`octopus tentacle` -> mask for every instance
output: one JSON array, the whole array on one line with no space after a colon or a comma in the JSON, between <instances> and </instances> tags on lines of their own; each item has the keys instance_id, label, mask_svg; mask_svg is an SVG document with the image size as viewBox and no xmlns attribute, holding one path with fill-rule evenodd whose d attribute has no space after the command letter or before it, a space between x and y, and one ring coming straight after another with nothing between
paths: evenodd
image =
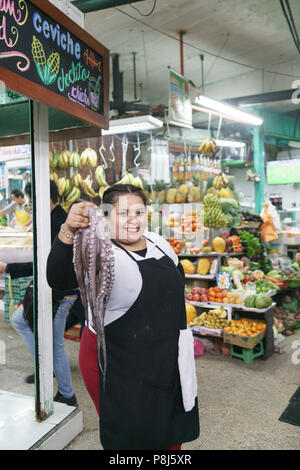
<instances>
[{"instance_id":1,"label":"octopus tentacle","mask_svg":"<svg viewBox=\"0 0 300 470\"><path fill-rule=\"evenodd\" d=\"M99 367L103 375L104 387L107 361L105 335L104 320L105 310L110 296L114 281L114 255L110 238L110 234L104 217L93 209L86 206L90 216L89 228L78 230L75 236L73 258L74 267L85 311L85 315L88 321L88 306L90 307L93 325L97 334L98 356ZM103 366L101 362L101 349L103 354Z\"/></svg>"}]
</instances>

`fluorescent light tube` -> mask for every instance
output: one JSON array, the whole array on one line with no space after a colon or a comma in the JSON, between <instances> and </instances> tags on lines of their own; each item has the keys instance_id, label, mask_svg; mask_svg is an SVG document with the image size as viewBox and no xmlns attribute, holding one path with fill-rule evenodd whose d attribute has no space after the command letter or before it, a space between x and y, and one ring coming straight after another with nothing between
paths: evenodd
<instances>
[{"instance_id":1,"label":"fluorescent light tube","mask_svg":"<svg viewBox=\"0 0 300 470\"><path fill-rule=\"evenodd\" d=\"M248 113L241 111L237 108L228 105L214 100L201 95L195 98L195 102L200 105L208 108L207 113L210 109L216 111L225 117L232 118L237 120L246 124L251 124L257 126L261 125L263 123L263 119Z\"/></svg>"},{"instance_id":2,"label":"fluorescent light tube","mask_svg":"<svg viewBox=\"0 0 300 470\"><path fill-rule=\"evenodd\" d=\"M118 134L143 131L152 130L163 127L163 121L160 120L150 115L146 115L142 116L138 116L126 118L111 120L109 122L109 130L102 130L102 135Z\"/></svg>"},{"instance_id":3,"label":"fluorescent light tube","mask_svg":"<svg viewBox=\"0 0 300 470\"><path fill-rule=\"evenodd\" d=\"M245 147L246 144L243 142L230 141L220 140L215 140L215 141L218 146L225 147L234 147L241 148Z\"/></svg>"}]
</instances>

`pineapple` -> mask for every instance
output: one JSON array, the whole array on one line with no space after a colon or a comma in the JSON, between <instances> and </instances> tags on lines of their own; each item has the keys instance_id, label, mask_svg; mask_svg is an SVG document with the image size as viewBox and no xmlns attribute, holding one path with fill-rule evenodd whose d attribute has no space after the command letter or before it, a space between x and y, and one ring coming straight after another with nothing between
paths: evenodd
<instances>
[{"instance_id":1,"label":"pineapple","mask_svg":"<svg viewBox=\"0 0 300 470\"><path fill-rule=\"evenodd\" d=\"M166 201L168 204L172 204L176 202L176 179L173 177L172 176L170 183L169 189L168 189L166 197Z\"/></svg>"},{"instance_id":2,"label":"pineapple","mask_svg":"<svg viewBox=\"0 0 300 470\"><path fill-rule=\"evenodd\" d=\"M154 185L153 183L153 188L155 196L155 200L154 198L155 203L160 204L164 204L166 199L166 190L167 184L162 180L155 180Z\"/></svg>"},{"instance_id":3,"label":"pineapple","mask_svg":"<svg viewBox=\"0 0 300 470\"><path fill-rule=\"evenodd\" d=\"M193 176L192 180L193 184L193 186L189 188L188 198L188 202L200 202L201 198L200 184L200 180L198 176Z\"/></svg>"},{"instance_id":4,"label":"pineapple","mask_svg":"<svg viewBox=\"0 0 300 470\"><path fill-rule=\"evenodd\" d=\"M142 178L143 190L143 191L146 197L147 203L148 204L149 204L150 190L150 185L143 179Z\"/></svg>"},{"instance_id":5,"label":"pineapple","mask_svg":"<svg viewBox=\"0 0 300 470\"><path fill-rule=\"evenodd\" d=\"M189 190L189 187L185 184L181 184L178 189L176 193L176 203L184 203L186 202Z\"/></svg>"}]
</instances>

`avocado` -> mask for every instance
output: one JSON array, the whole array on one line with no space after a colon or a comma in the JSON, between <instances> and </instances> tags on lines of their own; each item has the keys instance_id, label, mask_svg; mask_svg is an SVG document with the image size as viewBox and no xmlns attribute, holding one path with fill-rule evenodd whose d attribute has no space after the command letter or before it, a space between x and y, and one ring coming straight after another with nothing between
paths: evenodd
<instances>
[{"instance_id":1,"label":"avocado","mask_svg":"<svg viewBox=\"0 0 300 470\"><path fill-rule=\"evenodd\" d=\"M246 298L244 303L247 308L255 308L256 304L256 295L251 295Z\"/></svg>"}]
</instances>

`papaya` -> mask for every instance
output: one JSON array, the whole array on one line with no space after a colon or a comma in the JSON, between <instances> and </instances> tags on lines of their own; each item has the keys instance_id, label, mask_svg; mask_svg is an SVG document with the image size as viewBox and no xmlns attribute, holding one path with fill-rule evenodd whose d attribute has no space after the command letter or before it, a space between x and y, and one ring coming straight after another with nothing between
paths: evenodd
<instances>
[{"instance_id":1,"label":"papaya","mask_svg":"<svg viewBox=\"0 0 300 470\"><path fill-rule=\"evenodd\" d=\"M214 251L220 253L224 253L226 249L226 243L224 239L220 237L215 237L212 242Z\"/></svg>"},{"instance_id":2,"label":"papaya","mask_svg":"<svg viewBox=\"0 0 300 470\"><path fill-rule=\"evenodd\" d=\"M197 314L196 309L194 306L188 303L185 304L186 310L187 324L188 324L193 321Z\"/></svg>"},{"instance_id":3,"label":"papaya","mask_svg":"<svg viewBox=\"0 0 300 470\"><path fill-rule=\"evenodd\" d=\"M193 263L190 260L184 259L180 261L180 262L184 270L185 274L194 274L196 270L196 268Z\"/></svg>"},{"instance_id":4,"label":"papaya","mask_svg":"<svg viewBox=\"0 0 300 470\"><path fill-rule=\"evenodd\" d=\"M210 259L206 258L200 258L198 262L197 269L197 274L202 275L207 275L210 269L211 263Z\"/></svg>"}]
</instances>

